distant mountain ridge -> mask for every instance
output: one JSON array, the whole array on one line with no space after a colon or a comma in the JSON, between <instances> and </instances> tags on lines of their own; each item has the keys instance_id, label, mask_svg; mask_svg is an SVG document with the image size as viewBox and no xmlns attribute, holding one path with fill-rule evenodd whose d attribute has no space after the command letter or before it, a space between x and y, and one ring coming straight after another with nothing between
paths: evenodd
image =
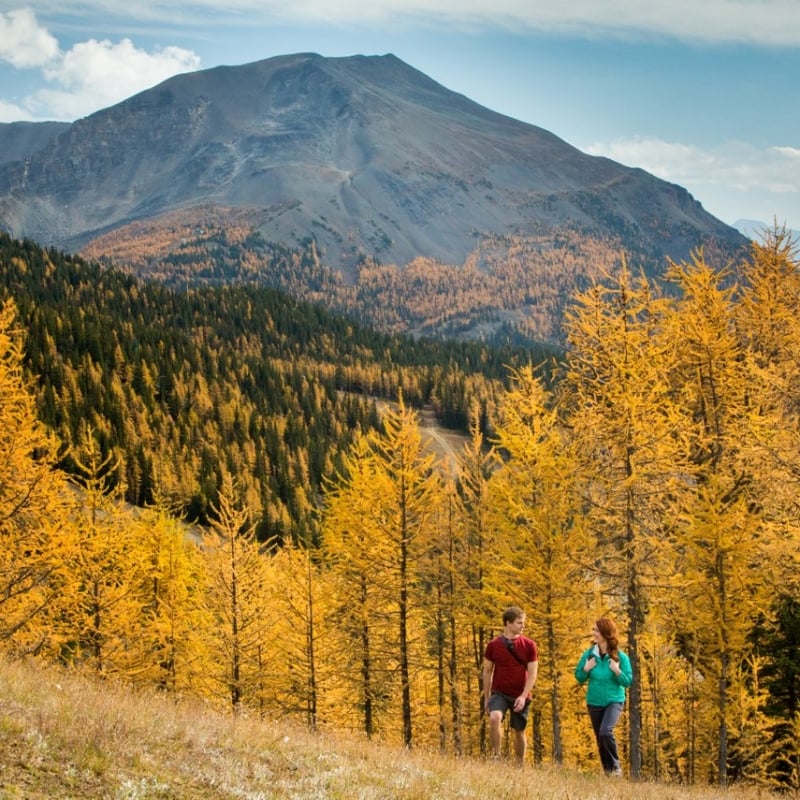
<instances>
[{"instance_id":1,"label":"distant mountain ridge","mask_svg":"<svg viewBox=\"0 0 800 800\"><path fill-rule=\"evenodd\" d=\"M777 220L773 220L773 223L768 224L760 220L744 219L737 219L733 224L734 227L750 239L759 241L763 239L764 234L772 229L777 224ZM794 238L800 236L800 231L787 229L790 236Z\"/></svg>"},{"instance_id":2,"label":"distant mountain ridge","mask_svg":"<svg viewBox=\"0 0 800 800\"><path fill-rule=\"evenodd\" d=\"M534 236L519 269L526 270L537 252L554 248L560 231L577 231L584 240L602 241L617 259L622 249L660 264L666 256L681 259L702 244L734 251L748 243L743 234L710 215L684 188L604 158L586 155L546 130L500 115L444 87L392 55L330 58L308 53L276 57L242 66L217 68L181 75L59 130L51 127L17 159L0 161L0 225L12 235L67 249L100 254L99 238L141 223L157 228L177 213L190 226L213 209L236 213L261 240L301 249L313 241L322 260L349 285L357 282L364 259L401 267L419 257L459 266L471 259L487 273L493 268L475 255L502 246L506 254ZM10 138L12 129L0 126L0 150ZM125 263L125 247L115 250L115 257ZM135 250L135 236L130 236L128 250Z\"/></svg>"}]
</instances>

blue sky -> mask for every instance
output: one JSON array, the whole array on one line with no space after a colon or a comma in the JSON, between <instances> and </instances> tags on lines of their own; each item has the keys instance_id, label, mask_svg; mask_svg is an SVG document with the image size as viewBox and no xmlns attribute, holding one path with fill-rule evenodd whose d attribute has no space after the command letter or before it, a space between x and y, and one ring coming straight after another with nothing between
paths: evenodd
<instances>
[{"instance_id":1,"label":"blue sky","mask_svg":"<svg viewBox=\"0 0 800 800\"><path fill-rule=\"evenodd\" d=\"M607 156L684 186L712 213L729 224L741 219L783 224L800 232L800 0L572 0L567 5L547 0L199 0L38 0L29 4L0 0L0 122L54 119L71 121L120 101L179 72L245 63L294 52L315 52L327 56L392 53L446 86L492 109L549 130L585 152Z\"/></svg>"}]
</instances>

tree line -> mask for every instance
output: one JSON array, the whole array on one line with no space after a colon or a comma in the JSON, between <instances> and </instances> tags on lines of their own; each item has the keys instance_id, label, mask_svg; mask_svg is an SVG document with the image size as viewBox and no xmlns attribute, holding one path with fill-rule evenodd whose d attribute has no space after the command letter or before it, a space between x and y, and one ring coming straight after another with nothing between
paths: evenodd
<instances>
[{"instance_id":1,"label":"tree line","mask_svg":"<svg viewBox=\"0 0 800 800\"><path fill-rule=\"evenodd\" d=\"M239 476L255 506L259 538L303 536L325 475L329 475L357 429L379 425L373 399L395 397L399 386L414 406L432 405L443 425L466 430L471 407L489 427L506 377L506 364L521 363L527 351L383 334L262 285L203 286L183 291L154 282L142 282L120 271L0 235L0 296L14 299L20 324L27 330L24 367L36 380L39 417L66 442L79 442L90 427L104 457L115 453L112 480L124 486L125 500L139 506L153 501L156 488L191 519L205 522L226 471ZM69 451L59 466L69 472L75 471Z\"/></svg>"},{"instance_id":2,"label":"tree line","mask_svg":"<svg viewBox=\"0 0 800 800\"><path fill-rule=\"evenodd\" d=\"M542 658L532 714L533 760L592 767L596 757L572 670L597 615L610 612L620 624L636 675L624 720L631 777L690 783L752 781L771 788L800 789L798 582L800 443L800 274L795 246L785 230L775 229L733 270L708 263L702 252L665 270L665 286L625 267L575 296L565 322L569 345L553 382L532 362L513 368L488 435L473 408L468 414L470 437L455 470L443 469L426 448L415 410L398 386L397 401L373 426L357 427L321 484L306 526L292 537L256 536L260 505L239 473L225 468L204 529L188 528L158 489L142 508L122 504L124 485L89 424L74 442L72 479L66 480L58 436L36 416L36 385L25 380L23 345L27 331L10 301L0 317L0 435L10 459L0 468L2 640L8 653L29 654L206 698L238 713L295 714L314 729L346 728L369 736L466 755L483 753L486 735L479 680L483 647L500 625L499 614L510 602L523 606Z\"/></svg>"}]
</instances>

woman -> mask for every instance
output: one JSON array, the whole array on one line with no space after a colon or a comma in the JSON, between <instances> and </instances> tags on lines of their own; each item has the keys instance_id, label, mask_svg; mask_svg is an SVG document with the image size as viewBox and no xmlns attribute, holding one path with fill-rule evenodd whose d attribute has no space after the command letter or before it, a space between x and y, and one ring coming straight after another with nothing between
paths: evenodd
<instances>
[{"instance_id":1,"label":"woman","mask_svg":"<svg viewBox=\"0 0 800 800\"><path fill-rule=\"evenodd\" d=\"M586 700L589 714L596 739L601 762L606 775L618 777L622 775L614 729L624 706L626 689L632 682L632 672L629 657L620 650L616 625L611 619L604 617L597 620L592 629L593 645L582 654L575 669L575 677L581 685L588 681Z\"/></svg>"}]
</instances>

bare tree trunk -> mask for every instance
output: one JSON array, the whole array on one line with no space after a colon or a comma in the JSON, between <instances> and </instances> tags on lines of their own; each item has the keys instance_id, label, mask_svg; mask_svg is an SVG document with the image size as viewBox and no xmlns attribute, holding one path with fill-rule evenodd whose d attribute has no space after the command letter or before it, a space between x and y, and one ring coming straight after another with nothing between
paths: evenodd
<instances>
[{"instance_id":1,"label":"bare tree trunk","mask_svg":"<svg viewBox=\"0 0 800 800\"><path fill-rule=\"evenodd\" d=\"M372 671L370 633L368 624L365 620L360 630L361 646L361 662L362 688L364 704L364 732L370 740L374 733L373 707ZM361 581L361 599L360 608L364 607L366 603L367 592L366 579L362 574Z\"/></svg>"},{"instance_id":2,"label":"bare tree trunk","mask_svg":"<svg viewBox=\"0 0 800 800\"><path fill-rule=\"evenodd\" d=\"M628 641L628 653L634 678L629 690L629 707L628 711L629 725L630 775L633 780L637 779L641 776L642 762L642 745L641 741L642 721L642 708L640 669L641 665L638 643L642 610L640 606L639 589L637 580L633 577L629 584L628 591L628 614L629 618Z\"/></svg>"},{"instance_id":3,"label":"bare tree trunk","mask_svg":"<svg viewBox=\"0 0 800 800\"><path fill-rule=\"evenodd\" d=\"M487 739L486 716L484 712L486 699L483 695L483 686L481 668L485 646L485 639L486 633L482 626L477 627L473 625L472 633L473 643L473 649L475 661L475 674L478 688L477 695L479 706L478 712L480 721L479 732L479 746L481 755L485 755L487 751Z\"/></svg>"},{"instance_id":4,"label":"bare tree trunk","mask_svg":"<svg viewBox=\"0 0 800 800\"><path fill-rule=\"evenodd\" d=\"M452 718L454 751L456 755L463 755L462 706L458 685L456 630L456 622L451 611L449 622L450 628L450 649L449 670L450 694Z\"/></svg>"},{"instance_id":5,"label":"bare tree trunk","mask_svg":"<svg viewBox=\"0 0 800 800\"><path fill-rule=\"evenodd\" d=\"M634 499L628 495L628 503L626 529L627 559L628 650L633 676L633 681L628 691L629 745L629 757L630 777L635 780L641 776L642 762L642 746L641 742L642 720L641 675L641 661L639 655L639 637L644 618L644 611L634 554L635 550L635 511L633 505ZM627 464L628 474L632 474L632 464Z\"/></svg>"},{"instance_id":6,"label":"bare tree trunk","mask_svg":"<svg viewBox=\"0 0 800 800\"><path fill-rule=\"evenodd\" d=\"M727 767L728 745L727 720L727 697L730 662L727 612L728 606L727 602L728 598L725 559L723 553L717 553L716 568L718 578L719 600L722 611L722 651L720 659L720 672L718 694L719 733L718 756L718 783L723 786L727 785Z\"/></svg>"},{"instance_id":7,"label":"bare tree trunk","mask_svg":"<svg viewBox=\"0 0 800 800\"><path fill-rule=\"evenodd\" d=\"M313 731L317 729L317 681L315 657L313 578L311 556L307 545L306 550L307 578L307 612L306 633L307 653L309 668L307 714L309 728Z\"/></svg>"},{"instance_id":8,"label":"bare tree trunk","mask_svg":"<svg viewBox=\"0 0 800 800\"><path fill-rule=\"evenodd\" d=\"M437 583L436 647L437 651L437 691L439 738L439 748L442 753L446 752L447 740L445 702L445 670L444 655L445 647L444 622L442 616L442 596L441 585Z\"/></svg>"},{"instance_id":9,"label":"bare tree trunk","mask_svg":"<svg viewBox=\"0 0 800 800\"><path fill-rule=\"evenodd\" d=\"M408 545L404 532L401 547L400 582L399 609L400 669L402 696L402 709L403 743L409 749L412 745L412 737L413 733L410 688L410 676L408 630L409 595L408 582Z\"/></svg>"},{"instance_id":10,"label":"bare tree trunk","mask_svg":"<svg viewBox=\"0 0 800 800\"><path fill-rule=\"evenodd\" d=\"M556 665L556 656L557 650L555 632L552 622L548 620L546 627L546 638L548 643L547 656L550 668L551 680L550 698L552 722L552 755L554 763L559 764L563 763L563 748L561 730L561 709L558 678L559 674Z\"/></svg>"}]
</instances>

